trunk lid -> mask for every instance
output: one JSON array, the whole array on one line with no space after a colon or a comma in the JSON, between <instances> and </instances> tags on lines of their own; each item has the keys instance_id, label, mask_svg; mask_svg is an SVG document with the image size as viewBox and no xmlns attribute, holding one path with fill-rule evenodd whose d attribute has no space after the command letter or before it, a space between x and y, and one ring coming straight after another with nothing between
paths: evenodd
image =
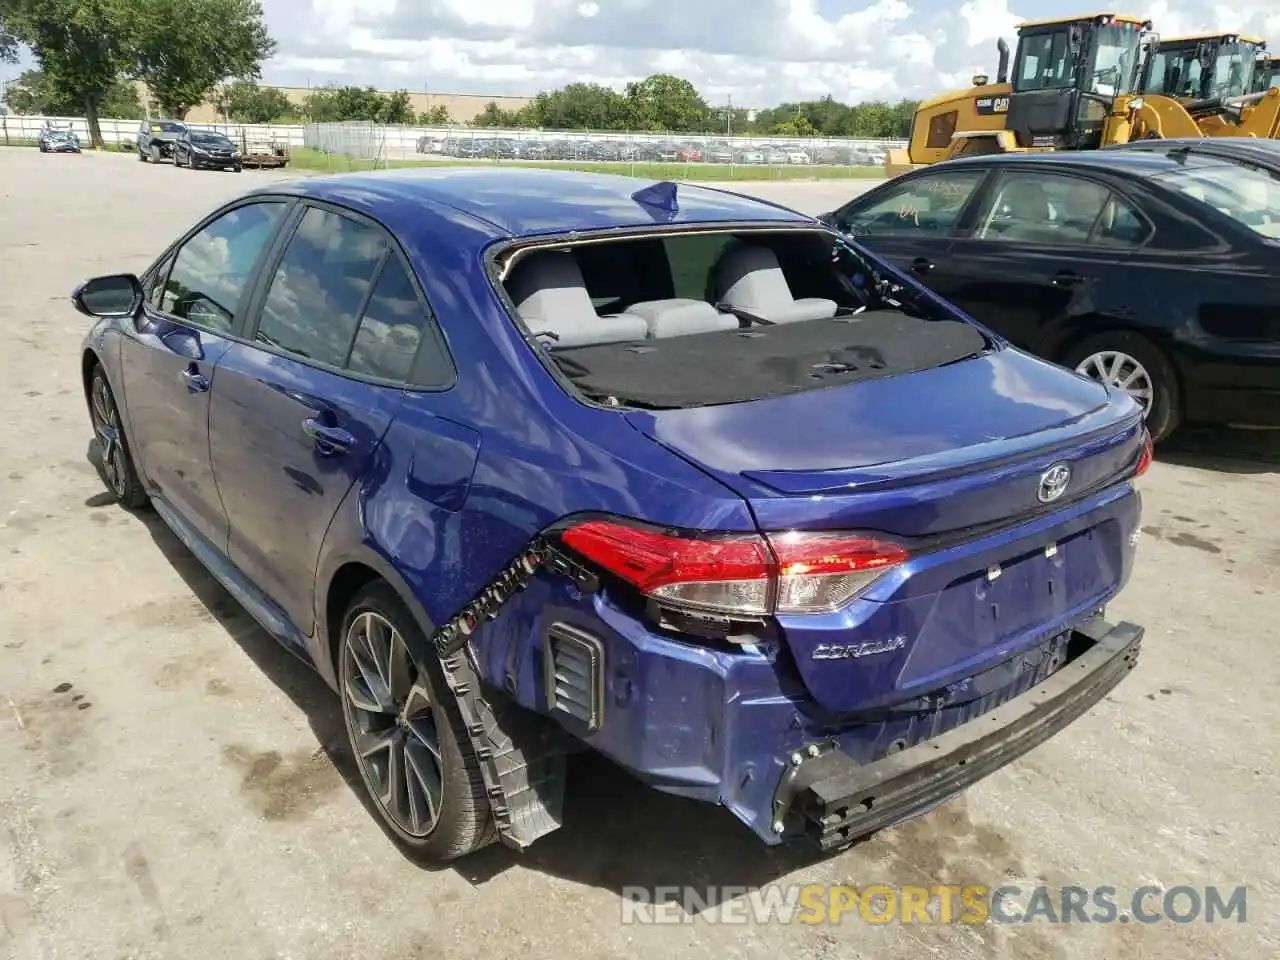
<instances>
[{"instance_id":1,"label":"trunk lid","mask_svg":"<svg viewBox=\"0 0 1280 960\"><path fill-rule=\"evenodd\" d=\"M1122 480L1134 468L1144 446L1140 410L1128 396L1008 347L988 354L930 370L801 394L713 407L629 412L626 418L637 430L719 479L749 502L761 531L868 531L902 542L912 555L844 609L829 613L778 618L800 672L815 700L833 713L913 704L944 691L951 702L988 695L1016 654L1047 640L1105 603L1128 578L1139 500ZM1064 463L1069 469L1064 491L1051 497L1049 474Z\"/></svg>"},{"instance_id":2,"label":"trunk lid","mask_svg":"<svg viewBox=\"0 0 1280 960\"><path fill-rule=\"evenodd\" d=\"M762 530L866 528L908 538L926 537L1010 520L1045 509L1033 481L1056 459L1070 455L1072 473L1064 503L1110 481L1137 457L1139 410L1131 400L1077 374L1006 347L992 353L929 370L833 388L737 404L627 413L627 419L636 429L727 484L751 503Z\"/></svg>"}]
</instances>

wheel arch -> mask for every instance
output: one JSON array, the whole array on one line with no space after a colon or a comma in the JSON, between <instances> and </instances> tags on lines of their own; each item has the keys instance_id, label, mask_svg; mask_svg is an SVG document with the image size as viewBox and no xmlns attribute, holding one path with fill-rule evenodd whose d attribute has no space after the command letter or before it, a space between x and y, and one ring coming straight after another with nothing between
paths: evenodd
<instances>
[{"instance_id":1,"label":"wheel arch","mask_svg":"<svg viewBox=\"0 0 1280 960\"><path fill-rule=\"evenodd\" d=\"M343 616L355 596L372 582L384 582L393 590L415 618L424 635L429 637L434 631L433 622L406 582L386 559L371 549L365 547L356 551L349 551L340 556L327 558L321 574L317 579L317 600L315 642L317 647L315 661L326 681L337 689L337 660Z\"/></svg>"}]
</instances>

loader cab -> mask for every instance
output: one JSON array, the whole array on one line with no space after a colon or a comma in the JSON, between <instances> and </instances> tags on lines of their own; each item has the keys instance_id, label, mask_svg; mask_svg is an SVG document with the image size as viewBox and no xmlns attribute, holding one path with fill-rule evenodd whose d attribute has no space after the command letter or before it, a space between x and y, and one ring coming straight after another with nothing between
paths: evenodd
<instances>
[{"instance_id":1,"label":"loader cab","mask_svg":"<svg viewBox=\"0 0 1280 960\"><path fill-rule=\"evenodd\" d=\"M1142 93L1169 96L1185 103L1235 98L1248 94L1254 89L1255 74L1266 44L1262 39L1234 34L1215 34L1162 39L1144 64L1140 86Z\"/></svg>"},{"instance_id":2,"label":"loader cab","mask_svg":"<svg viewBox=\"0 0 1280 960\"><path fill-rule=\"evenodd\" d=\"M1263 53L1259 55L1255 62L1254 81L1252 87L1252 92L1261 93L1274 88L1280 88L1280 55Z\"/></svg>"},{"instance_id":3,"label":"loader cab","mask_svg":"<svg viewBox=\"0 0 1280 960\"><path fill-rule=\"evenodd\" d=\"M1018 43L1012 73L1006 128L1013 133L1020 148L1091 149L1101 145L1105 120L1119 97L1134 93L1139 77L1142 43L1151 22L1134 17L1115 14L1096 14L1064 20L1026 22L1018 26Z\"/></svg>"}]
</instances>

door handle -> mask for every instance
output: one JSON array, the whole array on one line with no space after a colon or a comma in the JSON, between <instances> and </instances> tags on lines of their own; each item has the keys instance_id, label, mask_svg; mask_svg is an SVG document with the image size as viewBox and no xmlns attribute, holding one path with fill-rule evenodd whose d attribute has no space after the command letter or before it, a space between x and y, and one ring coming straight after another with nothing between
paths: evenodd
<instances>
[{"instance_id":1,"label":"door handle","mask_svg":"<svg viewBox=\"0 0 1280 960\"><path fill-rule=\"evenodd\" d=\"M329 426L314 418L307 418L302 423L302 428L304 433L313 440L316 449L323 455L332 455L345 452L356 442L354 436L347 431L335 426Z\"/></svg>"},{"instance_id":2,"label":"door handle","mask_svg":"<svg viewBox=\"0 0 1280 960\"><path fill-rule=\"evenodd\" d=\"M1085 281L1084 277L1069 271L1060 271L1054 275L1051 281L1052 285L1062 287L1067 287L1079 285Z\"/></svg>"},{"instance_id":3,"label":"door handle","mask_svg":"<svg viewBox=\"0 0 1280 960\"><path fill-rule=\"evenodd\" d=\"M934 267L933 262L923 257L917 257L911 262L911 271L918 274L924 274L930 272Z\"/></svg>"},{"instance_id":4,"label":"door handle","mask_svg":"<svg viewBox=\"0 0 1280 960\"><path fill-rule=\"evenodd\" d=\"M201 374L198 368L195 364L191 364L181 372L180 377L187 387L189 393L193 394L208 391L210 384L208 378Z\"/></svg>"}]
</instances>

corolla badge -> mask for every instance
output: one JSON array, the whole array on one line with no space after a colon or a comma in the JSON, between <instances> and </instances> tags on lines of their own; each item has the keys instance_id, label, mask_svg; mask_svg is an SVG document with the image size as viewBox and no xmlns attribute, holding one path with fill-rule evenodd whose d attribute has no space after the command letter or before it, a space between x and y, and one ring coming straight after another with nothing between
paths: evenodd
<instances>
[{"instance_id":1,"label":"corolla badge","mask_svg":"<svg viewBox=\"0 0 1280 960\"><path fill-rule=\"evenodd\" d=\"M815 660L828 660L857 659L867 656L895 651L906 647L907 639L905 635L898 635L893 637L856 643L818 644L810 657Z\"/></svg>"},{"instance_id":2,"label":"corolla badge","mask_svg":"<svg viewBox=\"0 0 1280 960\"><path fill-rule=\"evenodd\" d=\"M1059 463L1051 466L1041 474L1038 483L1037 496L1040 502L1045 503L1053 502L1061 498L1067 489L1071 478L1071 467L1065 463Z\"/></svg>"}]
</instances>

